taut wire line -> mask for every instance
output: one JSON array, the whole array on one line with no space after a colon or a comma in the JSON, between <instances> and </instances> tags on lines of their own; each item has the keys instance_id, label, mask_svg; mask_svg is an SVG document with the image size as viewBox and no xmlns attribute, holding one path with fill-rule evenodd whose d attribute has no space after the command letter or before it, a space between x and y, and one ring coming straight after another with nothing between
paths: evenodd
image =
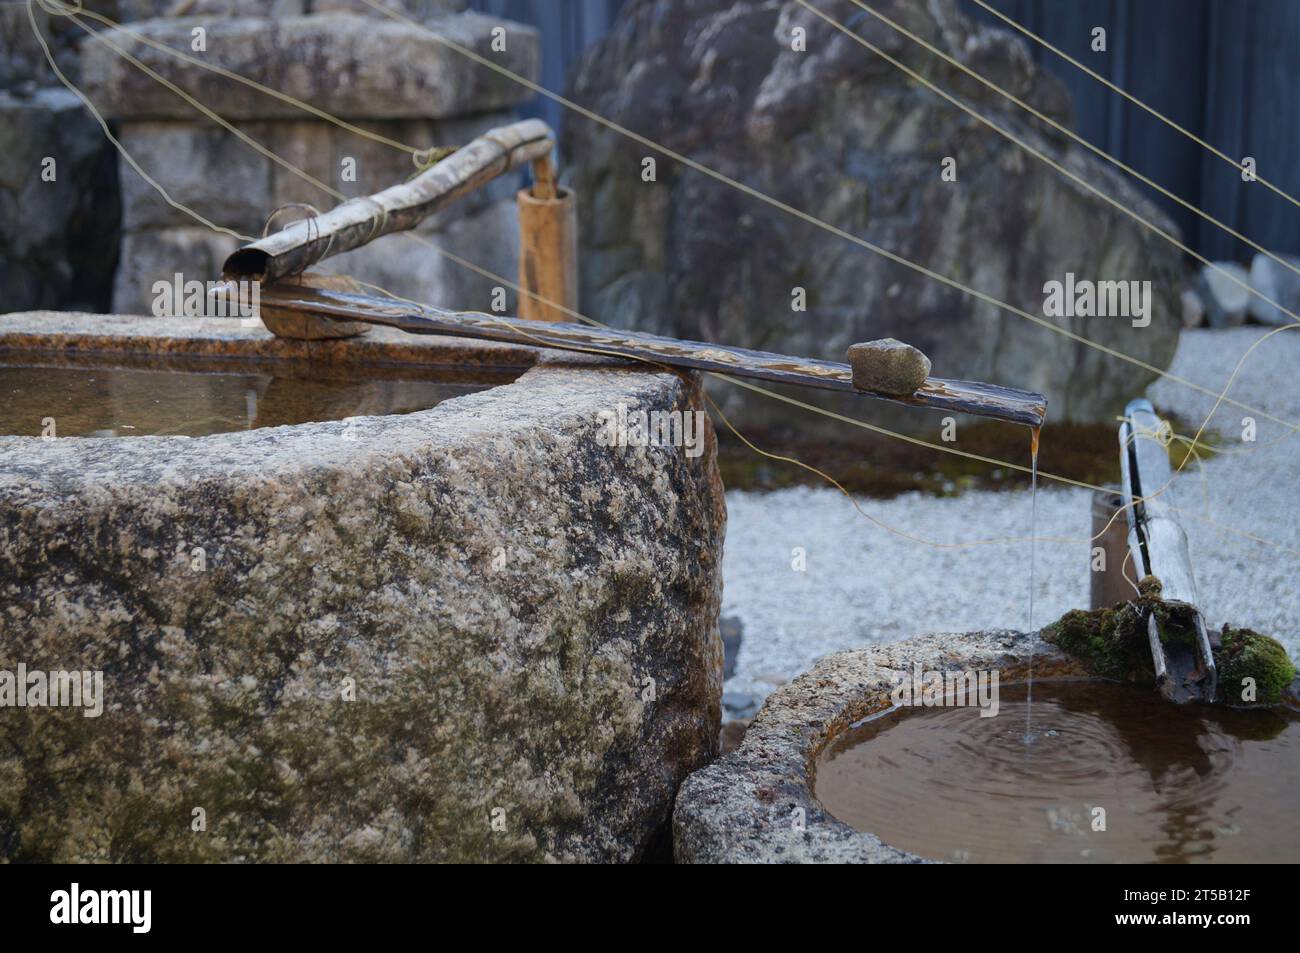
<instances>
[{"instance_id":1,"label":"taut wire line","mask_svg":"<svg viewBox=\"0 0 1300 953\"><path fill-rule=\"evenodd\" d=\"M1104 201L1191 257L1226 277L1235 284L1289 316L1295 323L1300 323L1300 316L1214 262L1194 250L1175 236L1145 219L1135 211L1107 194L1064 166L964 103L838 21L814 7L805 0L795 0L798 4L813 13L839 31L882 58L912 79L1010 141L1021 149Z\"/></svg>"},{"instance_id":2,"label":"taut wire line","mask_svg":"<svg viewBox=\"0 0 1300 953\"><path fill-rule=\"evenodd\" d=\"M980 7L1112 90L1242 173L1248 171L1240 161L1231 157L1130 93L1053 45L1042 37L1032 32L1018 22L989 5L985 0L972 0ZM1256 173L1252 173L1255 180L1299 208L1300 201Z\"/></svg>"}]
</instances>

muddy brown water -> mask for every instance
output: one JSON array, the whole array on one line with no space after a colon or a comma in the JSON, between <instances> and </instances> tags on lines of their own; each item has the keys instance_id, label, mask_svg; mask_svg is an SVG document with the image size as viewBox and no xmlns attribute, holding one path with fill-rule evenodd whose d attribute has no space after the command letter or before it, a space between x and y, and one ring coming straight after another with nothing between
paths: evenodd
<instances>
[{"instance_id":1,"label":"muddy brown water","mask_svg":"<svg viewBox=\"0 0 1300 953\"><path fill-rule=\"evenodd\" d=\"M53 420L53 437L88 437L181 435L194 437L268 427L361 416L408 413L432 408L442 401L510 382L520 373L513 369L451 367L318 366L283 362L191 359L31 360L0 354L0 435L42 436Z\"/></svg>"},{"instance_id":2,"label":"muddy brown water","mask_svg":"<svg viewBox=\"0 0 1300 953\"><path fill-rule=\"evenodd\" d=\"M1235 710L1204 706L1173 707L1147 688L1099 681L1034 681L1035 732L1031 744L1024 741L1026 685L1001 685L999 714L981 719L978 707L895 708L863 722L832 744L816 765L815 795L831 814L857 830L874 833L888 844L930 859L972 862L1300 862L1300 827L1294 815L1300 784L1300 714L1282 710ZM1104 809L1105 830L1094 830L1099 808Z\"/></svg>"}]
</instances>

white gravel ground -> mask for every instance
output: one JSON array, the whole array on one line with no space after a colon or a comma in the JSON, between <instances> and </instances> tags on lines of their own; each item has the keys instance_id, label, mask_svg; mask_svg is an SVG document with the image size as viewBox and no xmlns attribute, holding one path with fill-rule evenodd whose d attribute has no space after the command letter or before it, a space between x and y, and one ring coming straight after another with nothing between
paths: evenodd
<instances>
[{"instance_id":1,"label":"white gravel ground","mask_svg":"<svg viewBox=\"0 0 1300 953\"><path fill-rule=\"evenodd\" d=\"M755 702L829 652L856 646L894 641L929 632L1029 627L1026 543L944 549L900 537L866 521L836 489L797 488L766 493L728 491L728 526L724 564L724 615L738 615L744 627L736 674L726 684L731 713L742 714L746 696ZM1174 487L1191 548L1203 609L1211 626L1229 621L1275 635L1300 660L1300 536L1296 492L1300 476L1300 436L1267 447L1287 430L1259 417L1256 443L1241 443L1242 409L1223 404L1210 423L1224 438L1223 451L1197 472L1189 469ZM910 535L947 543L1029 534L1030 494L1026 491L970 492L954 499L908 494L886 501L863 499L859 504L874 517ZM1088 602L1088 546L1082 542L1049 541L1042 537L1087 538L1090 533L1090 491L1046 485L1039 491L1034 622L1038 626ZM1250 354L1229 395L1284 419L1300 423L1300 331L1277 334ZM1219 391L1240 357L1266 329L1253 327L1226 331L1201 330L1183 333L1171 372ZM1162 379L1149 393L1157 408L1199 423L1214 404L1213 398ZM1270 541L1270 546L1224 530L1226 526ZM795 570L796 547L805 552L806 570Z\"/></svg>"}]
</instances>

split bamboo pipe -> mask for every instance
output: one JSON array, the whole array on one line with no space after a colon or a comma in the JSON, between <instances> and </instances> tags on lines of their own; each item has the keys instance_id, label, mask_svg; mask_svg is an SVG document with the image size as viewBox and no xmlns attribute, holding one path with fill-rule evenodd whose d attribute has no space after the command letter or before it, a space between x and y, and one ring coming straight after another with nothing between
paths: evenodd
<instances>
[{"instance_id":1,"label":"split bamboo pipe","mask_svg":"<svg viewBox=\"0 0 1300 953\"><path fill-rule=\"evenodd\" d=\"M408 181L369 196L350 199L318 217L296 221L274 234L236 250L224 263L223 276L228 280L256 280L266 284L301 273L318 261L364 245L383 235L412 228L431 215L504 173L549 155L554 145L552 130L541 120L527 120L491 130Z\"/></svg>"}]
</instances>

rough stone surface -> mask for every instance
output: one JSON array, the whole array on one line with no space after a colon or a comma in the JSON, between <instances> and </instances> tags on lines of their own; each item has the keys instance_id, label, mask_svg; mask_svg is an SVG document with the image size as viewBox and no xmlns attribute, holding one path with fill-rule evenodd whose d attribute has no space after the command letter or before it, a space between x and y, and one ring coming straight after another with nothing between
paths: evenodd
<instances>
[{"instance_id":1,"label":"rough stone surface","mask_svg":"<svg viewBox=\"0 0 1300 953\"><path fill-rule=\"evenodd\" d=\"M212 231L200 226L155 229L123 233L119 265L114 279L113 302L114 310L120 313L152 313L155 297L154 284L158 281L174 282L174 276L179 272L185 281L206 281L219 279L223 262L241 243L232 236Z\"/></svg>"},{"instance_id":2,"label":"rough stone surface","mask_svg":"<svg viewBox=\"0 0 1300 953\"><path fill-rule=\"evenodd\" d=\"M380 5L413 16L422 16L434 11L461 11L467 6L467 0L378 0ZM334 11L345 11L379 17L385 16L364 0L308 0L310 7L309 12L316 13Z\"/></svg>"},{"instance_id":3,"label":"rough stone surface","mask_svg":"<svg viewBox=\"0 0 1300 953\"><path fill-rule=\"evenodd\" d=\"M115 187L115 157L105 143L99 126L85 113L75 95L61 88L41 88L27 96L0 91L0 240L0 310L23 310L60 304L87 309L107 307L116 257L115 229L120 207Z\"/></svg>"},{"instance_id":4,"label":"rough stone surface","mask_svg":"<svg viewBox=\"0 0 1300 953\"><path fill-rule=\"evenodd\" d=\"M853 344L848 348L847 357L852 369L853 384L856 389L895 395L911 395L925 382L931 368L931 361L916 348L890 337L877 341Z\"/></svg>"},{"instance_id":5,"label":"rough stone surface","mask_svg":"<svg viewBox=\"0 0 1300 953\"><path fill-rule=\"evenodd\" d=\"M307 203L326 211L338 202L326 191L262 155L232 133L214 124L168 120L124 123L119 137L127 151L171 194L203 216L235 230L260 236L270 211L290 203ZM417 171L410 153L360 136L318 119L295 119L236 123L241 132L317 180L350 198L372 194L406 180ZM358 123L364 129L418 149L436 146L463 145L491 129L515 121L511 113L498 111L455 120L395 120ZM126 163L120 165L124 230L196 225L194 218L171 205ZM505 176L472 193L428 220L432 225L449 222L498 201L512 200L516 177ZM287 213L281 225L303 212Z\"/></svg>"},{"instance_id":6,"label":"rough stone surface","mask_svg":"<svg viewBox=\"0 0 1300 953\"><path fill-rule=\"evenodd\" d=\"M597 444L597 413L618 405L683 409L699 398L694 380L586 360L540 364L513 384L445 402L427 412L234 433L202 438L0 439L0 669L102 669L107 703L100 719L69 709L24 709L0 720L0 853L8 860L232 861L636 860L661 843L678 783L717 753L722 650L717 630L724 511L712 444L695 460L672 448L612 451ZM74 333L85 317L32 315L0 318L0 345L56 340L66 348L98 347L107 336L138 350L385 358L385 332L351 342L281 342L232 322L99 318L88 336ZM394 353L459 358L467 345L422 340L396 343ZM206 809L207 833L189 829L195 805ZM206 570L194 572L188 555L196 545L206 551ZM347 678L355 681L356 702L341 699ZM527 349L497 349L530 359Z\"/></svg>"},{"instance_id":7,"label":"rough stone surface","mask_svg":"<svg viewBox=\"0 0 1300 953\"><path fill-rule=\"evenodd\" d=\"M190 49L191 31L198 26L206 29L209 61L346 119L440 118L509 107L532 95L525 87L468 59L420 28L388 19L341 12L277 18L213 17L159 18L132 24L128 30L173 48ZM121 119L191 119L193 108L100 42L86 44L81 65L87 92L106 115ZM122 31L110 31L106 37L227 119L301 118L300 109L162 52ZM424 20L429 30L531 79L536 79L540 58L538 32L527 26L477 14L437 14ZM506 29L506 51L493 52L491 31L498 26Z\"/></svg>"},{"instance_id":8,"label":"rough stone surface","mask_svg":"<svg viewBox=\"0 0 1300 953\"><path fill-rule=\"evenodd\" d=\"M120 23L125 23L163 16L193 15L278 17L314 11L343 10L382 16L360 0L90 0L82 0L82 7ZM40 45L33 33L26 0L14 0L0 4L0 89L35 80L41 86L55 82ZM50 46L61 68L75 79L80 76L77 46L85 40L86 33L65 16L51 15L35 0L32 11L37 28ZM382 0L387 5L417 15L432 9L457 10L465 5L459 0ZM90 26L98 30L101 25L91 19Z\"/></svg>"},{"instance_id":9,"label":"rough stone surface","mask_svg":"<svg viewBox=\"0 0 1300 953\"><path fill-rule=\"evenodd\" d=\"M1024 677L1031 657L1034 677L1083 676L1082 668L1034 634L994 631L985 633L937 634L876 647L842 652L825 657L810 671L773 693L748 727L739 749L690 776L679 793L673 817L675 860L687 863L922 863L918 856L889 846L872 834L858 832L829 815L813 795L812 769L819 755L837 736L868 715L889 707L896 678L911 673L914 662L927 671L998 669L1002 685ZM797 830L793 820L796 809L804 809L805 830Z\"/></svg>"},{"instance_id":10,"label":"rough stone surface","mask_svg":"<svg viewBox=\"0 0 1300 953\"><path fill-rule=\"evenodd\" d=\"M1209 326L1214 328L1235 327L1244 324L1252 296L1248 290L1250 275L1245 268L1233 262L1221 261L1214 263L1215 267L1203 266L1198 276L1198 286L1206 311Z\"/></svg>"},{"instance_id":11,"label":"rough stone surface","mask_svg":"<svg viewBox=\"0 0 1300 953\"><path fill-rule=\"evenodd\" d=\"M25 4L0 4L0 89L13 89L27 83L44 85L57 81L49 68L43 51L33 32L27 9ZM34 4L34 15L37 25L43 36L50 36L50 16Z\"/></svg>"},{"instance_id":12,"label":"rough stone surface","mask_svg":"<svg viewBox=\"0 0 1300 953\"><path fill-rule=\"evenodd\" d=\"M1056 318L1057 325L1162 368L1172 357L1180 325L1180 255L1171 245L897 70L796 3L771 0L636 0L627 4L608 37L590 50L573 75L572 95L584 106L800 210L1039 316L1043 314L1044 282L1076 277L1153 281L1153 319L1145 329L1116 318ZM991 381L1047 393L1053 419L1109 421L1150 378L1138 369L907 269L658 155L655 183L642 180L642 158L655 152L593 122L566 126L566 154L573 156L581 220L584 311L603 321L692 338L838 360L851 342L896 335L930 355L937 376ZM817 6L1161 228L1175 231L1169 220L1107 166L889 28L843 0ZM1069 122L1070 102L1060 82L1035 67L1023 42L1002 30L975 24L950 0L891 0L876 7L1048 115ZM791 51L793 28L807 29L807 53ZM792 288L807 292L807 312L791 312ZM941 179L943 158L956 159L956 182ZM741 419L756 420L760 409L749 402Z\"/></svg>"},{"instance_id":13,"label":"rough stone surface","mask_svg":"<svg viewBox=\"0 0 1300 953\"><path fill-rule=\"evenodd\" d=\"M1252 287L1295 314L1300 314L1300 275L1293 269L1300 268L1300 257L1289 255L1278 255L1282 260L1289 263L1291 268L1286 267L1268 256L1257 253L1252 261L1249 278ZM1248 313L1261 323L1272 325L1284 325L1294 323L1294 319L1275 306L1254 295L1250 295Z\"/></svg>"}]
</instances>

